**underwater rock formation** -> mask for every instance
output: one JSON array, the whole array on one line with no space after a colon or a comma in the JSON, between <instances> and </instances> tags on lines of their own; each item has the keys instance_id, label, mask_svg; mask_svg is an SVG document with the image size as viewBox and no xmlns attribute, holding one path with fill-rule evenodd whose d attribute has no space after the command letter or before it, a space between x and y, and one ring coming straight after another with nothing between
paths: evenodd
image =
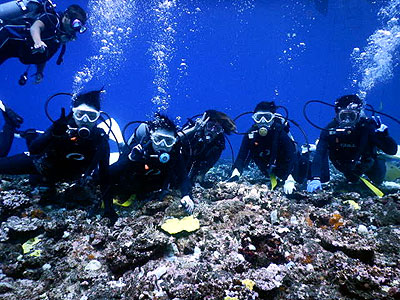
<instances>
[{"instance_id":1,"label":"underwater rock formation","mask_svg":"<svg viewBox=\"0 0 400 300\"><path fill-rule=\"evenodd\" d=\"M181 218L185 214L179 206L179 196L174 194L158 202L135 202L129 207L117 207L120 218L113 226L99 216L88 218L86 212L87 208L79 204L65 208L61 203L40 205L38 195L30 191L24 177L3 178L0 188L0 299L78 299L82 300L115 299L318 299L400 299L400 271L400 192L396 191L381 198L375 197L360 185L347 186L339 175L321 192L311 195L298 189L293 195L285 196L280 188L271 192L264 177L255 171L248 171L238 183L221 182L230 166L221 164L211 170L202 185L196 185L192 193L196 203L194 215L200 222L200 229L191 233L168 234L159 228L167 218ZM61 189L68 192L68 186L62 185ZM67 200L65 194L58 199Z\"/></svg>"}]
</instances>

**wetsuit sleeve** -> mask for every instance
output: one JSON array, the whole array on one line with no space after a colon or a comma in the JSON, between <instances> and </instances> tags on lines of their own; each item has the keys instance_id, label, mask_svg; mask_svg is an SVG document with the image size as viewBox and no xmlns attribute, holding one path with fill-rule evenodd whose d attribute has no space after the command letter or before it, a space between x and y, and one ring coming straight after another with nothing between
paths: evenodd
<instances>
[{"instance_id":1,"label":"wetsuit sleeve","mask_svg":"<svg viewBox=\"0 0 400 300\"><path fill-rule=\"evenodd\" d=\"M293 142L289 137L287 133L282 129L280 131L278 144L279 146L277 150L278 151L277 156L279 160L276 167L276 173L280 178L284 180L291 174L293 174L296 156L296 149Z\"/></svg>"},{"instance_id":2,"label":"wetsuit sleeve","mask_svg":"<svg viewBox=\"0 0 400 300\"><path fill-rule=\"evenodd\" d=\"M31 142L29 146L29 150L31 154L38 154L42 153L45 148L49 145L52 140L53 136L52 131L52 126L45 131L45 133L40 135Z\"/></svg>"},{"instance_id":3,"label":"wetsuit sleeve","mask_svg":"<svg viewBox=\"0 0 400 300\"><path fill-rule=\"evenodd\" d=\"M328 141L329 131L327 130L322 130L320 136L316 151L311 167L311 175L312 179L316 179L319 178L322 182L329 181L329 180L329 176L324 176L328 178L322 178L324 173L325 174L329 174L328 152L328 148L329 144Z\"/></svg>"},{"instance_id":4,"label":"wetsuit sleeve","mask_svg":"<svg viewBox=\"0 0 400 300\"><path fill-rule=\"evenodd\" d=\"M176 170L170 170L173 172L177 171L177 175L180 185L181 197L183 197L187 195L190 195L191 189L191 184L185 165L184 160L182 155L181 154L178 160L178 161Z\"/></svg>"},{"instance_id":5,"label":"wetsuit sleeve","mask_svg":"<svg viewBox=\"0 0 400 300\"><path fill-rule=\"evenodd\" d=\"M219 147L217 145L213 147L209 153L209 155L205 161L203 167L202 165L202 169L206 172L216 164L220 157L223 150L223 148Z\"/></svg>"},{"instance_id":6,"label":"wetsuit sleeve","mask_svg":"<svg viewBox=\"0 0 400 300\"><path fill-rule=\"evenodd\" d=\"M57 16L55 14L51 13L43 13L43 14L39 16L38 20L39 20L43 23L45 27L42 33L41 34L42 37L47 38L50 36L55 34L57 29L59 25L59 21Z\"/></svg>"},{"instance_id":7,"label":"wetsuit sleeve","mask_svg":"<svg viewBox=\"0 0 400 300\"><path fill-rule=\"evenodd\" d=\"M105 210L112 209L112 201L110 196L108 192L110 182L109 173L109 163L110 149L109 145L108 140L105 136L102 136L101 143L98 150L98 159L99 177L99 181L101 193L105 204Z\"/></svg>"},{"instance_id":8,"label":"wetsuit sleeve","mask_svg":"<svg viewBox=\"0 0 400 300\"><path fill-rule=\"evenodd\" d=\"M242 173L243 170L246 166L249 161L250 149L250 141L247 135L245 135L242 140L242 141L238 155L234 164L233 169L237 168L239 172Z\"/></svg>"}]
</instances>

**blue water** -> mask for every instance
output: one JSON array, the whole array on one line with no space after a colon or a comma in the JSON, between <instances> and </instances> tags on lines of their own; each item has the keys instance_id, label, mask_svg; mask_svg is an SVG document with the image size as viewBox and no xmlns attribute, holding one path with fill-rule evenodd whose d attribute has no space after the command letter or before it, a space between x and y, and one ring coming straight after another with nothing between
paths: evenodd
<instances>
[{"instance_id":1,"label":"blue water","mask_svg":"<svg viewBox=\"0 0 400 300\"><path fill-rule=\"evenodd\" d=\"M273 100L289 109L291 118L300 123L312 142L318 137L319 131L310 126L303 118L302 107L307 100L318 99L330 102L343 94L366 92L366 102L399 118L398 101L400 97L399 43L400 37L396 35L399 0L383 1L351 0L316 1L327 5L327 11L318 10L313 0L293 1L286 0L194 1L145 1L103 0L99 1L72 1L87 9L91 17L89 30L76 41L68 44L63 66L55 66L55 58L47 64L44 82L39 85L33 84L33 79L21 88L16 81L26 68L16 60L9 60L0 67L0 98L24 117L23 128L46 128L51 124L45 117L43 106L46 98L55 93L105 88L103 108L123 126L131 120L147 120L156 110L162 110L182 124L187 118L211 108L224 111L233 117L245 111L251 111L258 102ZM379 62L382 68L370 69L378 75L365 74L365 67L373 65L374 51L367 48L374 33L379 29L383 30L381 35L391 38L383 41ZM309 113L317 124L324 126L334 115L330 108L317 105L310 107ZM68 98L60 98L51 103L51 112L56 117L61 105L69 105ZM393 122L385 119L392 135L400 142L400 127ZM388 17L382 14L382 6L397 5L391 8L392 26L388 28ZM245 131L251 123L250 117L242 117L238 123L239 131ZM12 148L13 153L26 150L22 141L17 141ZM241 138L234 135L231 139L237 153ZM295 136L301 143L303 139L298 130L292 129ZM66 2L58 1L59 9L67 8ZM369 53L360 56L365 50Z\"/></svg>"}]
</instances>

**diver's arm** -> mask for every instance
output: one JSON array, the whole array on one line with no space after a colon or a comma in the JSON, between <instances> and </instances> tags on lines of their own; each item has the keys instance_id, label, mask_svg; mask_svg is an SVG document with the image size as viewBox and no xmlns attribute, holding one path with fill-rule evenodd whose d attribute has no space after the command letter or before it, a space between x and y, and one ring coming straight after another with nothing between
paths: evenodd
<instances>
[{"instance_id":1,"label":"diver's arm","mask_svg":"<svg viewBox=\"0 0 400 300\"><path fill-rule=\"evenodd\" d=\"M238 155L234 164L233 169L237 169L240 173L241 174L243 170L246 166L247 162L249 161L248 158L250 150L250 141L247 135L245 135L242 140L242 141Z\"/></svg>"},{"instance_id":2,"label":"diver's arm","mask_svg":"<svg viewBox=\"0 0 400 300\"><path fill-rule=\"evenodd\" d=\"M287 180L285 179L291 174L293 174L295 164L295 160L297 156L296 153L296 149L293 142L284 130L281 130L280 133L279 141L278 145L279 145L278 151L281 153L276 156L279 157L283 157L283 159L280 159L279 163L280 164L275 167L281 171L279 175L281 176L283 180Z\"/></svg>"},{"instance_id":3,"label":"diver's arm","mask_svg":"<svg viewBox=\"0 0 400 300\"><path fill-rule=\"evenodd\" d=\"M98 150L99 162L98 160L99 174L99 182L102 199L104 203L104 216L108 217L113 220L117 217L112 205L112 196L110 191L111 187L110 174L109 160L110 148L108 143L108 139L104 138L104 135L101 140L101 144Z\"/></svg>"},{"instance_id":4,"label":"diver's arm","mask_svg":"<svg viewBox=\"0 0 400 300\"><path fill-rule=\"evenodd\" d=\"M395 155L397 152L397 144L395 140L391 137L389 135L387 129L385 131L381 132L375 132L372 136L372 140L375 145L384 152L389 155Z\"/></svg>"},{"instance_id":5,"label":"diver's arm","mask_svg":"<svg viewBox=\"0 0 400 300\"><path fill-rule=\"evenodd\" d=\"M179 154L179 156L177 160L177 163L172 171L173 173L176 172L176 176L177 176L180 188L181 193L181 197L185 196L190 195L191 189L191 183L187 172L182 154Z\"/></svg>"},{"instance_id":6,"label":"diver's arm","mask_svg":"<svg viewBox=\"0 0 400 300\"><path fill-rule=\"evenodd\" d=\"M38 154L42 152L47 146L51 141L53 136L52 131L52 127L49 127L44 133L40 135L31 142L29 146L29 150L31 154Z\"/></svg>"},{"instance_id":7,"label":"diver's arm","mask_svg":"<svg viewBox=\"0 0 400 300\"><path fill-rule=\"evenodd\" d=\"M320 136L319 141L317 145L316 152L313 161L311 165L311 178L314 179L321 179L322 174L329 174L329 164L325 163L328 159L328 134L329 134L327 130L322 130Z\"/></svg>"},{"instance_id":8,"label":"diver's arm","mask_svg":"<svg viewBox=\"0 0 400 300\"><path fill-rule=\"evenodd\" d=\"M45 28L45 24L40 20L36 20L32 25L30 28L30 33L34 43L34 48L37 49L44 47L48 47L47 46L42 40L41 37L41 33Z\"/></svg>"}]
</instances>

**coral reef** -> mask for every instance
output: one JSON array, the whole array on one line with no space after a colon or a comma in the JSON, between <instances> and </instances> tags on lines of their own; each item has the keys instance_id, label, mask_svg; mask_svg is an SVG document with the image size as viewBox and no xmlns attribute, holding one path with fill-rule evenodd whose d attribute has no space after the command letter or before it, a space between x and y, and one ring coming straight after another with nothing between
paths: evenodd
<instances>
[{"instance_id":1,"label":"coral reef","mask_svg":"<svg viewBox=\"0 0 400 300\"><path fill-rule=\"evenodd\" d=\"M270 191L266 179L251 169L236 183L223 182L230 166L221 163L209 172L204 183L193 188L193 197L196 203L194 215L200 222L200 229L191 233L169 235L160 228L167 218L185 216L179 204L179 197L173 194L162 201L149 201L135 202L129 207L116 207L120 216L117 222L112 225L98 215L91 218L87 217L88 202L63 205L59 202L73 201L67 192L76 188L64 184L61 188L63 192L57 203L41 203L37 194L31 192L25 177L3 178L0 187L0 299L52 299L106 300L117 299L210 299L400 299L400 192L395 190L380 198L375 197L361 185L347 186L339 175L335 175L332 183L321 192L311 195L299 189L292 195L286 197L279 186L275 191ZM25 254L21 245L35 238Z\"/></svg>"}]
</instances>

